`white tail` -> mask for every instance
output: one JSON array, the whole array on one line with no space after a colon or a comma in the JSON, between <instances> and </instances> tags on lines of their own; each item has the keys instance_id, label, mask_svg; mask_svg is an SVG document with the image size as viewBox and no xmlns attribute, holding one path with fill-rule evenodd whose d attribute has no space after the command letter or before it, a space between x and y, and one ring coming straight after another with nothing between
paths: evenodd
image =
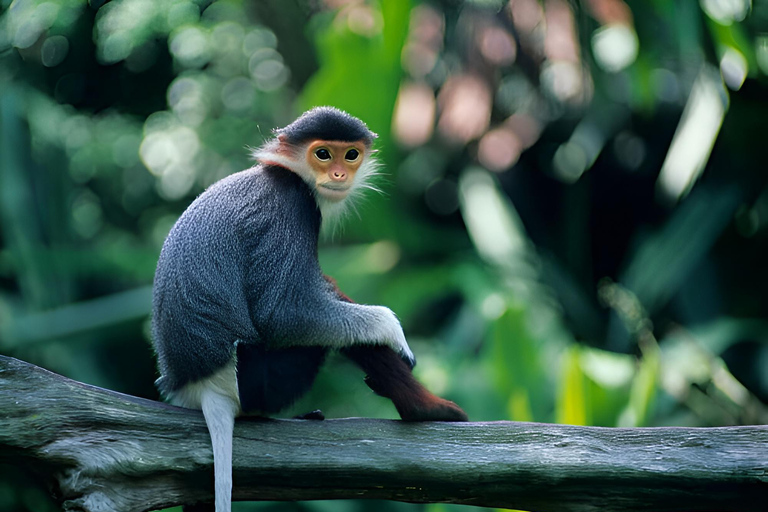
<instances>
[{"instance_id":1,"label":"white tail","mask_svg":"<svg viewBox=\"0 0 768 512\"><path fill-rule=\"evenodd\" d=\"M232 477L232 448L234 421L239 409L239 404L231 397L220 393L212 389L208 388L201 393L201 406L211 438L214 458L215 498L215 512L231 512Z\"/></svg>"}]
</instances>

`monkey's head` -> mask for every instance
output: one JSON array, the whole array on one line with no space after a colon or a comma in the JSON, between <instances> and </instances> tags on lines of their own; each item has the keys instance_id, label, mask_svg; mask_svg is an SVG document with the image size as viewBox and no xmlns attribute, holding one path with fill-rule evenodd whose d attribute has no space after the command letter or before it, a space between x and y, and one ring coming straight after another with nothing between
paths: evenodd
<instances>
[{"instance_id":1,"label":"monkey's head","mask_svg":"<svg viewBox=\"0 0 768 512\"><path fill-rule=\"evenodd\" d=\"M333 107L318 107L306 112L291 124L275 131L276 137L254 152L256 158L261 164L281 166L299 175L312 189L324 215L330 210L338 210L338 205L356 192L366 188L375 188L366 182L375 172L376 164L372 156L372 144L376 137L361 120Z\"/></svg>"}]
</instances>

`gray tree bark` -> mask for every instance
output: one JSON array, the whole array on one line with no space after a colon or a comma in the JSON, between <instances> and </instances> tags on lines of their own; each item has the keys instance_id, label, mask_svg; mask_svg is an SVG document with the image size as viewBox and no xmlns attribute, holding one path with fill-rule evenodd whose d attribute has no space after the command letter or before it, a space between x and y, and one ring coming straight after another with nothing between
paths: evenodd
<instances>
[{"instance_id":1,"label":"gray tree bark","mask_svg":"<svg viewBox=\"0 0 768 512\"><path fill-rule=\"evenodd\" d=\"M319 421L243 419L236 423L234 447L234 500L386 499L411 502L440 502L552 512L611 511L768 511L768 426L704 428L606 428L508 422L470 423L408 423L387 420L349 419ZM212 500L212 455L205 423L200 413L79 383L18 360L0 356L0 462L27 466L46 478L65 511L114 511L135 512Z\"/></svg>"}]
</instances>

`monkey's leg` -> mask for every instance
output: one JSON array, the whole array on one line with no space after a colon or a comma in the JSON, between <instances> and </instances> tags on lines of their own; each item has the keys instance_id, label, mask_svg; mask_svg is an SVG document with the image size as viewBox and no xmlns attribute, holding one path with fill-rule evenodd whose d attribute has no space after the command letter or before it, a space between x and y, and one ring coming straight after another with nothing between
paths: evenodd
<instances>
[{"instance_id":1,"label":"monkey's leg","mask_svg":"<svg viewBox=\"0 0 768 512\"><path fill-rule=\"evenodd\" d=\"M247 413L270 414L279 412L292 404L310 389L328 352L326 348L317 346L311 347L293 347L269 350L259 344L237 343L237 376L238 388L242 410ZM310 414L306 419L321 419L318 414Z\"/></svg>"},{"instance_id":2,"label":"monkey's leg","mask_svg":"<svg viewBox=\"0 0 768 512\"><path fill-rule=\"evenodd\" d=\"M399 355L388 347L380 345L357 345L342 349L341 352L348 357L366 372L366 384L376 393L391 400L404 421L467 421L468 417L464 411L454 403L431 394L412 374L411 367ZM329 276L323 276L333 287L338 297L344 302L355 303L352 299L342 292L334 279Z\"/></svg>"},{"instance_id":3,"label":"monkey's leg","mask_svg":"<svg viewBox=\"0 0 768 512\"><path fill-rule=\"evenodd\" d=\"M211 438L214 458L215 508L216 512L230 512L231 508L232 480L232 446L234 423L234 419L238 411L238 405L232 397L227 396L209 388L204 388L201 394L201 406Z\"/></svg>"},{"instance_id":4,"label":"monkey's leg","mask_svg":"<svg viewBox=\"0 0 768 512\"><path fill-rule=\"evenodd\" d=\"M366 383L376 393L391 400L404 421L467 421L468 417L464 411L454 403L436 396L431 393L420 383L414 377L409 366L402 360L400 356L388 347L378 345L360 346L344 348L341 352L352 360L367 373Z\"/></svg>"}]
</instances>

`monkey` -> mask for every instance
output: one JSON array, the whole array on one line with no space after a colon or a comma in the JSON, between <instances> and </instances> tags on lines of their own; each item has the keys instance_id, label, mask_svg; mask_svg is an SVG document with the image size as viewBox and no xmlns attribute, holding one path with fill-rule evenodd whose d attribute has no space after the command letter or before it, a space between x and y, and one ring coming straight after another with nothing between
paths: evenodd
<instances>
[{"instance_id":1,"label":"monkey","mask_svg":"<svg viewBox=\"0 0 768 512\"><path fill-rule=\"evenodd\" d=\"M309 389L329 351L338 350L364 370L369 388L392 401L404 421L467 421L467 414L454 403L431 394L410 373L416 361L396 315L387 307L357 304L339 290L335 282L323 274L317 257L321 226L338 222L363 190L374 188L369 181L379 166L371 151L376 135L361 120L333 107L318 107L304 113L254 152L257 165L215 182L193 201L173 226L163 245L155 273L151 328L160 376L155 383L162 396L174 405L202 410L211 439L214 459L215 512L230 512L232 487L232 442L235 417L244 413L272 414L286 408Z\"/></svg>"}]
</instances>

